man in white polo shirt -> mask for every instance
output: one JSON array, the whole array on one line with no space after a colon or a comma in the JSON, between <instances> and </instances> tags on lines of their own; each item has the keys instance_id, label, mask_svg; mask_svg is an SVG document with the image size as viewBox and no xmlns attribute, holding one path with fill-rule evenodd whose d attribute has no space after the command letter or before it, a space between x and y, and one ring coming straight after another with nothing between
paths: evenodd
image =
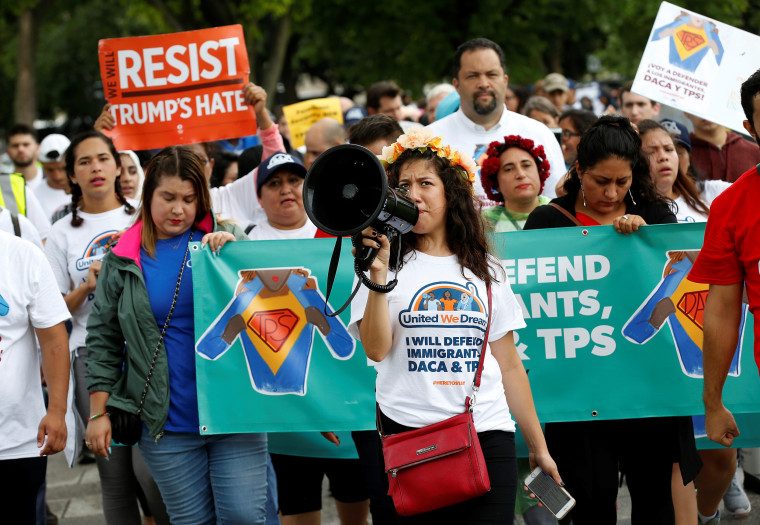
<instances>
[{"instance_id":1,"label":"man in white polo shirt","mask_svg":"<svg viewBox=\"0 0 760 525\"><path fill-rule=\"evenodd\" d=\"M544 147L551 169L544 187L544 195L551 198L555 197L555 185L565 173L564 159L560 145L552 132L543 124L520 114L508 111L505 105L505 97L509 78L505 73L505 60L503 51L497 43L484 38L476 38L459 46L455 53L453 67L453 84L460 95L461 105L455 113L434 122L429 127L434 134L442 136L445 143L465 154L471 155L477 164L492 141L503 141L505 136L516 135L533 140L536 144ZM476 185L476 193L482 197L486 197L479 181Z\"/></svg>"}]
</instances>

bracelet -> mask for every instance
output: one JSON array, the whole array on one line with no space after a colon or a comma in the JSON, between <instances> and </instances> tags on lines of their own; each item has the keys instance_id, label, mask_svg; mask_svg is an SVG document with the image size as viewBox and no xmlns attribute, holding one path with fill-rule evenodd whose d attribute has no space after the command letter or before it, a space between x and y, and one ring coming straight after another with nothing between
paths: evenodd
<instances>
[{"instance_id":1,"label":"bracelet","mask_svg":"<svg viewBox=\"0 0 760 525\"><path fill-rule=\"evenodd\" d=\"M100 413L89 416L87 420L89 422L94 420L103 416L110 416L110 412L106 411L101 413Z\"/></svg>"}]
</instances>

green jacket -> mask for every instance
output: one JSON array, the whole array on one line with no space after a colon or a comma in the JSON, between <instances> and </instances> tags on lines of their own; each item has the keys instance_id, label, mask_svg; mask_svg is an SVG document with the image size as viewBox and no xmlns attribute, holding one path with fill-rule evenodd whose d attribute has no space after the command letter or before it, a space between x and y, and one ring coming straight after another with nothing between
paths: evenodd
<instances>
[{"instance_id":1,"label":"green jacket","mask_svg":"<svg viewBox=\"0 0 760 525\"><path fill-rule=\"evenodd\" d=\"M151 309L140 261L140 247L142 223L138 222L124 233L115 248L104 256L99 276L93 307L87 323L87 387L90 392L102 391L110 393L108 405L133 413L137 412L153 356L160 337L160 332ZM163 431L168 416L169 404L169 373L166 353L163 346L158 355L140 417L152 436L159 436ZM212 213L195 226L203 232L228 231L239 240L248 239L243 231L234 224L218 225Z\"/></svg>"}]
</instances>

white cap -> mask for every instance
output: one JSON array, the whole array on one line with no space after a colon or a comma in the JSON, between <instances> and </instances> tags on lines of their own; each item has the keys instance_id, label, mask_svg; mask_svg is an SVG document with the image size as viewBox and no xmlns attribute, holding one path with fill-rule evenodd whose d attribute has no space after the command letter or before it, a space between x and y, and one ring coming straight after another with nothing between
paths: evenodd
<instances>
[{"instance_id":1,"label":"white cap","mask_svg":"<svg viewBox=\"0 0 760 525\"><path fill-rule=\"evenodd\" d=\"M50 134L43 139L39 146L38 155L38 160L43 163L48 162L58 162L63 160L65 151L70 146L70 140L62 134Z\"/></svg>"}]
</instances>

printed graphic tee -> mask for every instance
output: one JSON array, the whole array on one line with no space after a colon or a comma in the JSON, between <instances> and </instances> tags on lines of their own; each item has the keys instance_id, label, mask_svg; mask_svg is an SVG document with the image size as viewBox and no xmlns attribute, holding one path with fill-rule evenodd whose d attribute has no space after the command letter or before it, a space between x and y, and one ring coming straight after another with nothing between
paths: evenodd
<instances>
[{"instance_id":1,"label":"printed graphic tee","mask_svg":"<svg viewBox=\"0 0 760 525\"><path fill-rule=\"evenodd\" d=\"M83 219L83 223L78 227L71 226L70 215L56 222L52 228L45 246L45 252L53 271L61 294L68 294L86 281L89 268L93 262L102 260L114 235L132 224L136 216L125 213L124 206L104 213L92 214L79 211L77 215ZM91 311L94 298L94 291L85 300L73 315L69 346L72 351L79 347L85 346L87 320Z\"/></svg>"},{"instance_id":2,"label":"printed graphic tee","mask_svg":"<svg viewBox=\"0 0 760 525\"><path fill-rule=\"evenodd\" d=\"M405 426L420 427L438 422L463 412L465 398L472 393L472 384L487 323L487 291L484 283L466 269L464 278L457 256L437 257L413 251L398 275L399 285L387 296L393 334L392 347L388 355L375 366L377 372L376 395L380 408L388 417ZM475 424L478 432L489 430L515 431L515 425L511 418L504 391L499 365L489 350L485 358L483 375L474 413ZM492 285L492 314L489 341L501 339L510 331L525 327L521 309L505 277L503 281ZM369 291L363 285L352 304L349 332L359 339L358 323L363 317ZM451 310L430 309L431 301L440 301L447 290L455 301Z\"/></svg>"},{"instance_id":3,"label":"printed graphic tee","mask_svg":"<svg viewBox=\"0 0 760 525\"><path fill-rule=\"evenodd\" d=\"M48 328L69 319L69 312L55 282L54 277L42 251L30 243L0 230L0 460L37 457L40 451L36 442L38 425L45 414L45 409L40 382L40 363L33 327Z\"/></svg>"}]
</instances>

